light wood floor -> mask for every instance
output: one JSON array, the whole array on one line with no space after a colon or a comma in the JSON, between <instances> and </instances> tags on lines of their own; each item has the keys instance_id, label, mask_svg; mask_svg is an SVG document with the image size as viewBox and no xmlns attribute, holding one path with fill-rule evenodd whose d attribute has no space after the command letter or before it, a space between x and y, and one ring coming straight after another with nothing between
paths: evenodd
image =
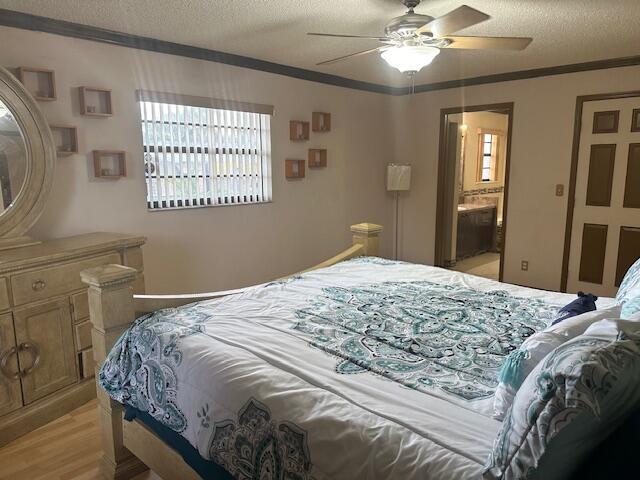
<instances>
[{"instance_id":1,"label":"light wood floor","mask_svg":"<svg viewBox=\"0 0 640 480\"><path fill-rule=\"evenodd\" d=\"M499 276L500 253L485 253L459 261L451 270L454 270L479 276L494 280L498 280Z\"/></svg>"},{"instance_id":2,"label":"light wood floor","mask_svg":"<svg viewBox=\"0 0 640 480\"><path fill-rule=\"evenodd\" d=\"M0 449L0 480L68 480L72 479L89 480L103 480L98 470L98 460L101 455L101 440L98 425L97 405L95 399L74 411L16 440ZM136 477L136 480L163 480L149 471Z\"/></svg>"}]
</instances>

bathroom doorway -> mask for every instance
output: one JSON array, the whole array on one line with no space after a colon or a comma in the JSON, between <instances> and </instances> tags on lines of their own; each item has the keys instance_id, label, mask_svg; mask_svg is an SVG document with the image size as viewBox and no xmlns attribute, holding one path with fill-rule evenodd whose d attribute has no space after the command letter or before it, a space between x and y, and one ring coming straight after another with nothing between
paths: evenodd
<instances>
[{"instance_id":1,"label":"bathroom doorway","mask_svg":"<svg viewBox=\"0 0 640 480\"><path fill-rule=\"evenodd\" d=\"M437 209L435 265L495 280L502 280L506 229L506 214L513 103L443 109L441 113L440 150L438 181L438 204Z\"/></svg>"}]
</instances>

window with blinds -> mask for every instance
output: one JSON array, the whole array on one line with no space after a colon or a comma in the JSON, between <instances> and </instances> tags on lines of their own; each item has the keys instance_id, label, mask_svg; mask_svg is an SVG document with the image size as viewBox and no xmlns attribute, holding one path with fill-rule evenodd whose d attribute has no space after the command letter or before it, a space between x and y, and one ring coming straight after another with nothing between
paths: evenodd
<instances>
[{"instance_id":1,"label":"window with blinds","mask_svg":"<svg viewBox=\"0 0 640 480\"><path fill-rule=\"evenodd\" d=\"M271 202L271 170L270 121L272 107L199 98L139 91L138 96L141 118L144 158L144 168L147 191L147 205L150 210Z\"/></svg>"}]
</instances>

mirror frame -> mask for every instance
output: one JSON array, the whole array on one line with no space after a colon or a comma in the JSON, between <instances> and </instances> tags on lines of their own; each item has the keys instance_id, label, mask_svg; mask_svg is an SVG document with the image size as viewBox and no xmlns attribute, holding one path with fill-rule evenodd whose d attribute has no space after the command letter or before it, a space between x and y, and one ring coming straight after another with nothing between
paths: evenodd
<instances>
[{"instance_id":1,"label":"mirror frame","mask_svg":"<svg viewBox=\"0 0 640 480\"><path fill-rule=\"evenodd\" d=\"M55 144L48 123L35 100L22 84L11 72L0 66L0 99L11 111L22 133L26 149L26 165L24 182L14 203L6 210L0 213L0 241L19 237L25 234L31 228L41 215L53 183L56 154Z\"/></svg>"}]
</instances>

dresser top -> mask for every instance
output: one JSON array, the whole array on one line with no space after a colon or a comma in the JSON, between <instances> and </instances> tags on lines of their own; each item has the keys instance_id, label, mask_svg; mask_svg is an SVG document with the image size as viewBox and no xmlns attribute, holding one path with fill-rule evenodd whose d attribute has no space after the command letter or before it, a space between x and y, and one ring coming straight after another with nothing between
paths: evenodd
<instances>
[{"instance_id":1,"label":"dresser top","mask_svg":"<svg viewBox=\"0 0 640 480\"><path fill-rule=\"evenodd\" d=\"M26 268L95 254L110 250L135 247L143 245L146 241L145 237L125 234L97 232L50 240L34 245L0 251L0 274L18 269Z\"/></svg>"}]
</instances>

